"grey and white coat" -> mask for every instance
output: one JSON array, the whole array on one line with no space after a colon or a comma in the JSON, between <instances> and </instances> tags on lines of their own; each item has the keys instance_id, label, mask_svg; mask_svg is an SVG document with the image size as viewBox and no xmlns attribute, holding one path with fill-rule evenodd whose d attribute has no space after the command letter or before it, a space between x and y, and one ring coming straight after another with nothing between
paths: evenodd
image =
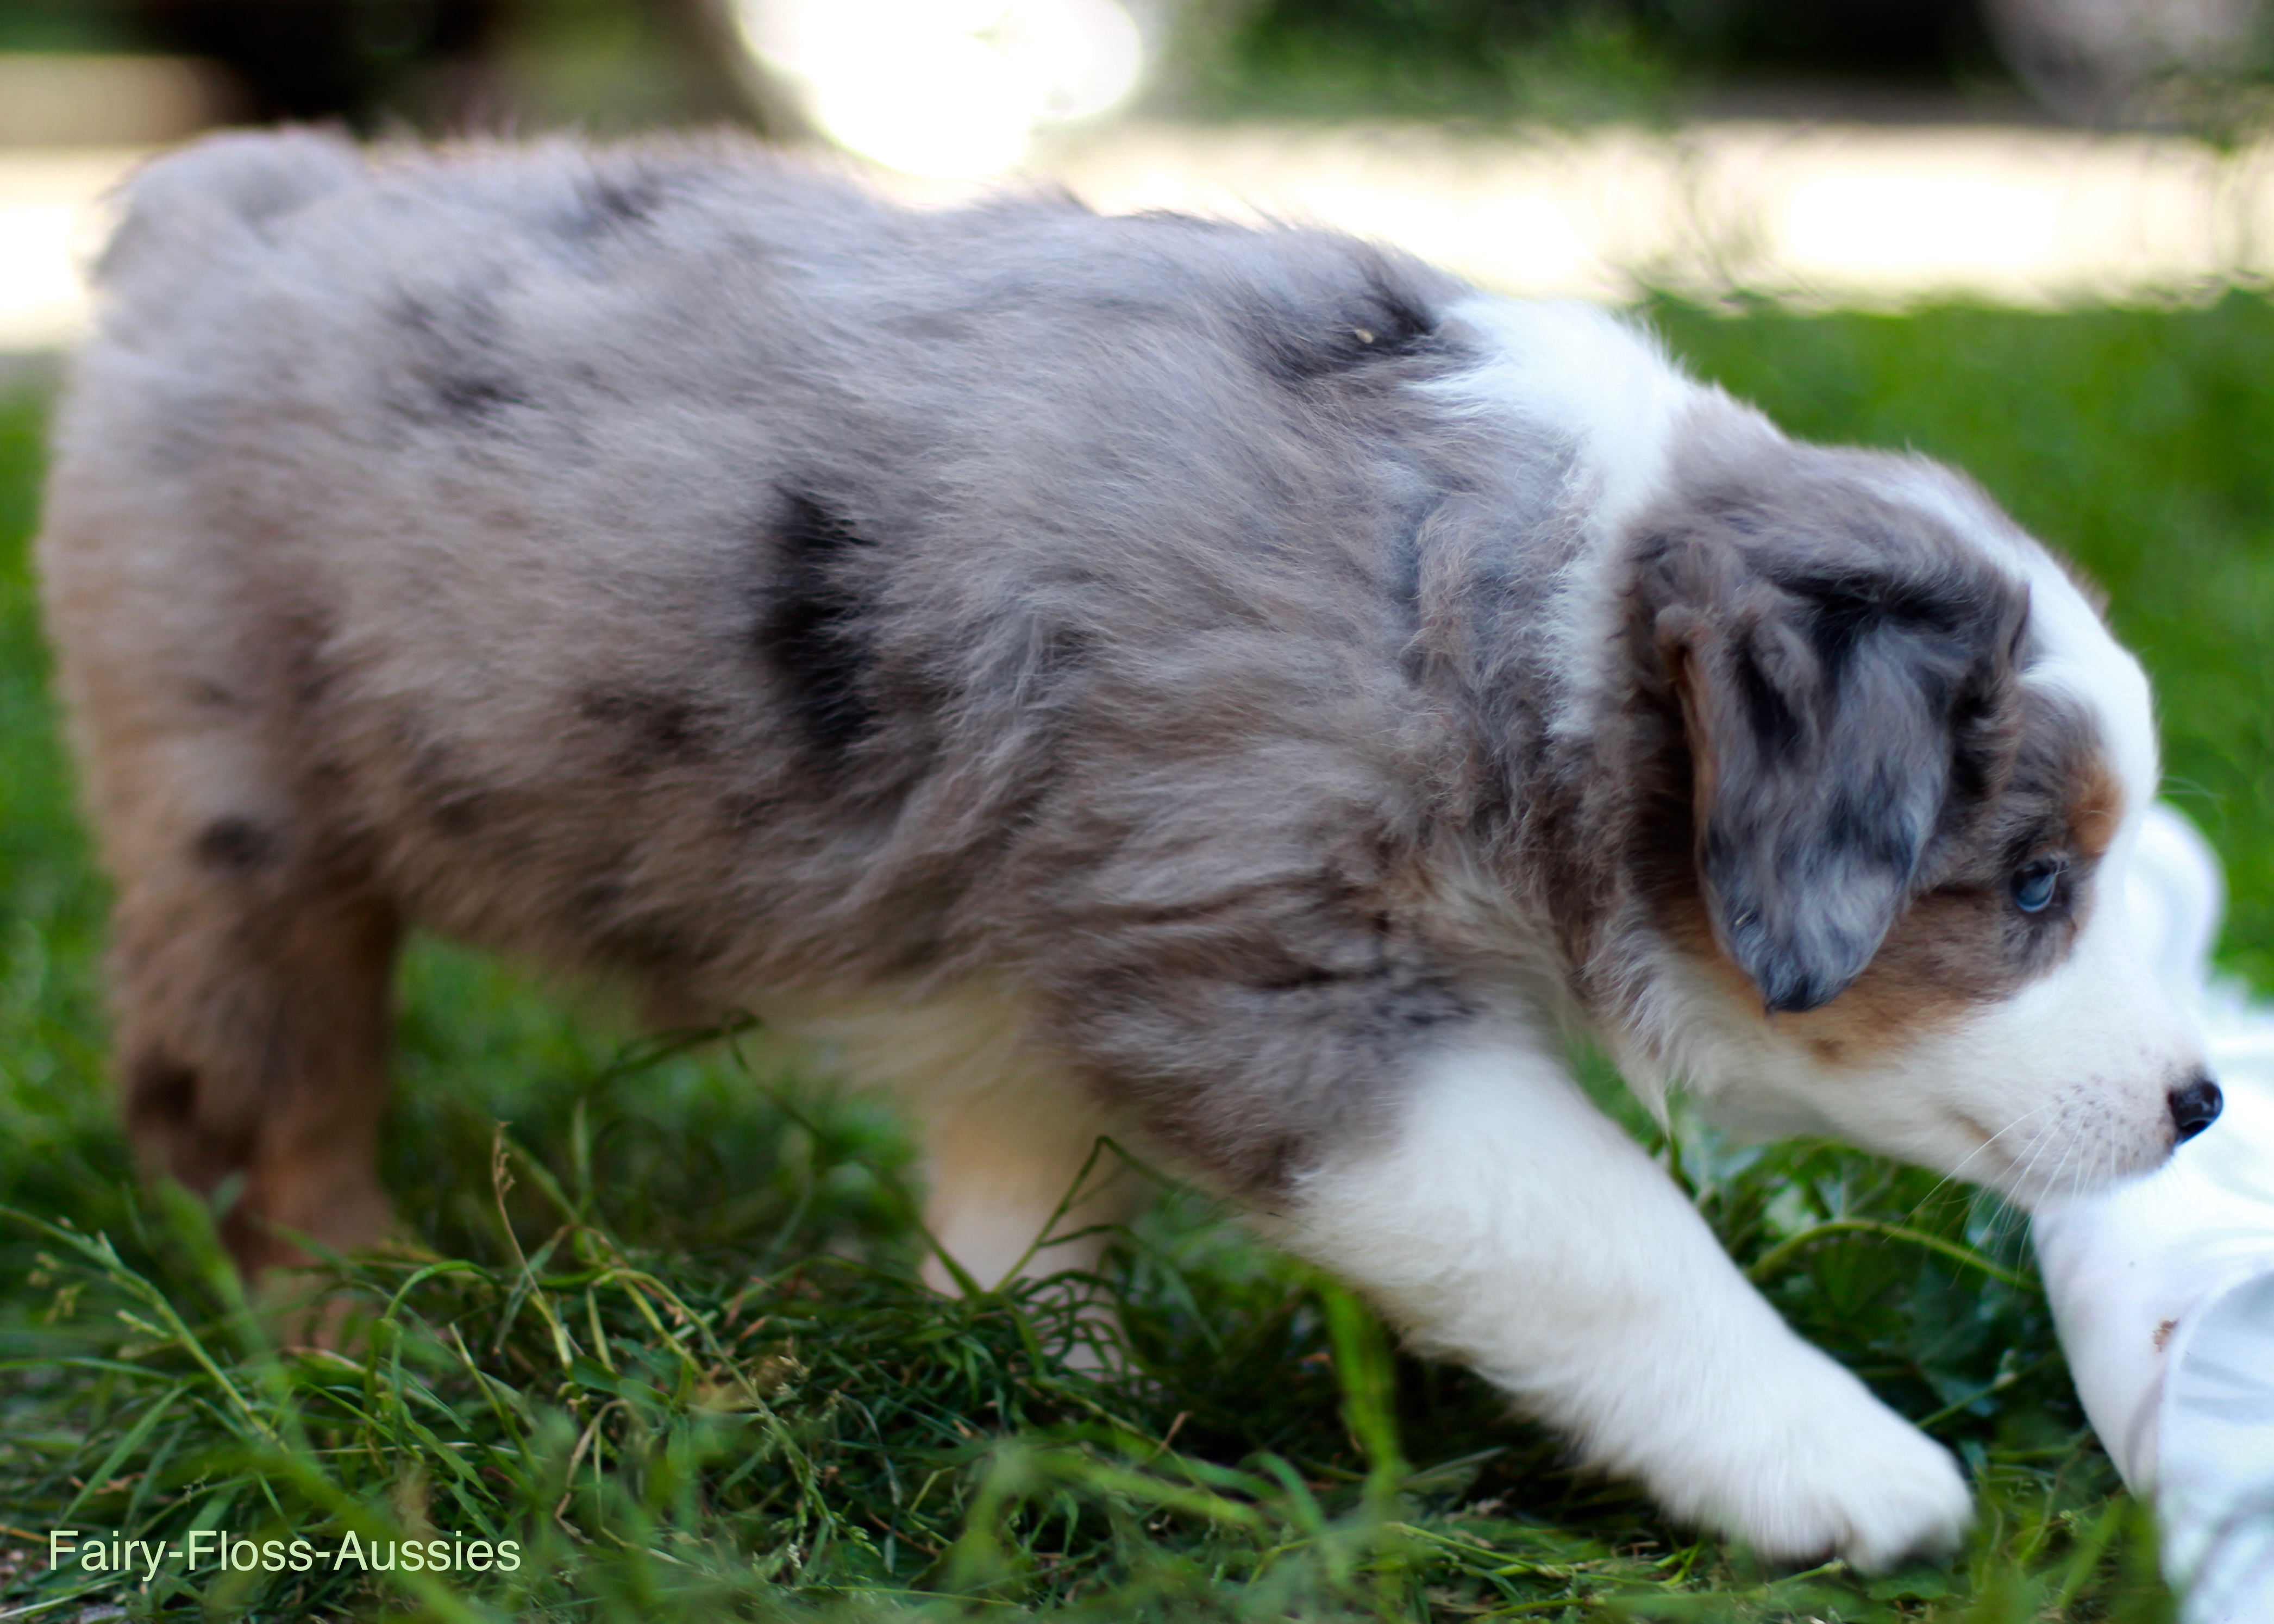
<instances>
[{"instance_id":1,"label":"grey and white coat","mask_svg":"<svg viewBox=\"0 0 2274 1624\"><path fill-rule=\"evenodd\" d=\"M935 1233L983 1282L1024 1254L1101 1132L1129 1135L1249 1207L1273 1237L1367 1290L1422 1347L1472 1362L1601 1466L1640 1477L1668 1508L1788 1558L1835 1551L1871 1565L1955 1538L1969 1504L1954 1462L1788 1330L1743 1281L1671 1182L1579 1094L1561 1062L1565 1028L1595 1034L1647 1094L1678 1081L1748 1127L1818 1129L2030 1197L2150 1168L2217 1109L2195 1041L2134 960L2116 881L2157 771L2145 683L2071 579L1970 484L1924 460L1799 446L1599 312L1495 300L1393 252L1326 232L1096 214L1057 198L915 213L734 143L380 153L289 133L209 141L146 170L101 267L102 317L62 410L41 565L93 812L117 889L113 967L126 1116L148 1162L202 1188L243 1176L230 1238L248 1269L295 1259L277 1225L342 1246L380 1238L390 1220L373 1170L394 946L411 926L633 981L674 1019L741 1009L837 1044L855 1075L902 1090L925 1131ZM1034 1267L1086 1262L1095 1240L1044 1251ZM1074 1222L1111 1221L1126 1197L1108 1188Z\"/></svg>"}]
</instances>

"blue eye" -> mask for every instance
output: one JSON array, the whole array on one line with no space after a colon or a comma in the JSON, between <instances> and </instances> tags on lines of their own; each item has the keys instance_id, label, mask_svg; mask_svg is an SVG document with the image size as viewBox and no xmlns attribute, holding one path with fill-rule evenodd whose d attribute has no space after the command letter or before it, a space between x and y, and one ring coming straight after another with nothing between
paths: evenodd
<instances>
[{"instance_id":1,"label":"blue eye","mask_svg":"<svg viewBox=\"0 0 2274 1624\"><path fill-rule=\"evenodd\" d=\"M2052 902L2061 871L2061 864L2048 857L2032 861L2015 872L2012 883L2013 899L2017 908L2026 914L2037 914L2044 911Z\"/></svg>"}]
</instances>

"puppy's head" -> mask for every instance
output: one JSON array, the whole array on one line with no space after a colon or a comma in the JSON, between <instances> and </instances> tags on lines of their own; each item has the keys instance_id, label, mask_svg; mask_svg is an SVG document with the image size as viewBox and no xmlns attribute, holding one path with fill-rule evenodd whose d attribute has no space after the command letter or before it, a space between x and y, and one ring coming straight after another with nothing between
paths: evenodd
<instances>
[{"instance_id":1,"label":"puppy's head","mask_svg":"<svg viewBox=\"0 0 2274 1624\"><path fill-rule=\"evenodd\" d=\"M2122 871L2158 775L2147 683L2076 584L1971 485L1925 461L1803 447L1751 430L1700 439L1639 532L1633 651L1672 734L1654 904L1661 949L1655 1048L1728 1119L1763 1131L1816 1129L1999 1188L2022 1201L2151 1169L2217 1110L2201 1050L2129 939Z\"/></svg>"}]
</instances>

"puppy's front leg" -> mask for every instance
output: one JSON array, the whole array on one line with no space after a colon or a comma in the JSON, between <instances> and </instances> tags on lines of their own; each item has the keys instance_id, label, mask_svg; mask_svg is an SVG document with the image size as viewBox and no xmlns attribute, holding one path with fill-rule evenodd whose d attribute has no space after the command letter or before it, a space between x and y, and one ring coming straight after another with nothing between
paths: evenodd
<instances>
[{"instance_id":1,"label":"puppy's front leg","mask_svg":"<svg viewBox=\"0 0 2274 1624\"><path fill-rule=\"evenodd\" d=\"M1969 1492L1949 1455L1874 1400L1849 1372L1795 1335L1741 1275L1674 1183L1544 1055L1513 1039L1444 1052L1420 1064L1387 1132L1371 1142L1345 1146L1299 1183L1273 1224L1282 1242L1367 1291L1427 1350L1461 1357L1517 1397L1526 1410L1572 1437L1590 1462L1641 1481L1669 1512L1737 1537L1773 1559L1809 1560L1836 1553L1862 1568L1886 1568L1911 1553L1954 1546L1970 1518Z\"/></svg>"}]
</instances>

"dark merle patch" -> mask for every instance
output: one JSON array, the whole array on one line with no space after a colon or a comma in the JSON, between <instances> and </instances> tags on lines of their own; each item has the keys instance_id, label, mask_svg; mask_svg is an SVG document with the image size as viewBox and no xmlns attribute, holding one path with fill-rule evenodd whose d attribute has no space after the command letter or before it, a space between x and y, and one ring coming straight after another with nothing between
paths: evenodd
<instances>
[{"instance_id":1,"label":"dark merle patch","mask_svg":"<svg viewBox=\"0 0 2274 1624\"><path fill-rule=\"evenodd\" d=\"M659 176L636 173L619 176L594 176L576 188L581 211L568 224L569 234L584 239L644 227L668 198L668 189Z\"/></svg>"},{"instance_id":2,"label":"dark merle patch","mask_svg":"<svg viewBox=\"0 0 2274 1624\"><path fill-rule=\"evenodd\" d=\"M388 309L388 320L403 339L411 389L397 394L391 403L398 414L422 422L442 421L467 426L487 425L512 409L531 405L531 399L501 363L502 322L493 299L485 293L468 289L443 298L403 295Z\"/></svg>"},{"instance_id":3,"label":"dark merle patch","mask_svg":"<svg viewBox=\"0 0 2274 1624\"><path fill-rule=\"evenodd\" d=\"M1300 385L1352 372L1382 361L1434 353L1440 342L1437 319L1417 299L1376 276L1365 293L1344 309L1321 320L1297 321L1285 312L1269 312L1255 322L1253 335L1263 369L1287 383Z\"/></svg>"},{"instance_id":4,"label":"dark merle patch","mask_svg":"<svg viewBox=\"0 0 2274 1624\"><path fill-rule=\"evenodd\" d=\"M779 819L788 803L782 796L758 793L738 793L722 797L718 803L717 808L721 823L738 834L766 830Z\"/></svg>"},{"instance_id":5,"label":"dark merle patch","mask_svg":"<svg viewBox=\"0 0 2274 1624\"><path fill-rule=\"evenodd\" d=\"M282 842L275 831L248 818L225 816L210 823L197 836L192 846L196 858L204 867L239 877L250 876L272 864L281 853Z\"/></svg>"},{"instance_id":6,"label":"dark merle patch","mask_svg":"<svg viewBox=\"0 0 2274 1624\"><path fill-rule=\"evenodd\" d=\"M444 415L462 421L478 422L512 407L529 405L528 397L503 378L447 373L431 380L432 395Z\"/></svg>"},{"instance_id":7,"label":"dark merle patch","mask_svg":"<svg viewBox=\"0 0 2274 1624\"><path fill-rule=\"evenodd\" d=\"M1871 639L1883 635L1962 636L1986 618L1996 618L1997 583L1954 570L1931 572L1917 577L1870 574L1853 566L1827 572L1808 560L1774 560L1763 572L1766 578L1800 601L1798 621L1825 673L1825 681L1836 686L1845 675L1849 660L1868 650ZM1901 557L1905 539L1860 523L1857 533L1873 558Z\"/></svg>"},{"instance_id":8,"label":"dark merle patch","mask_svg":"<svg viewBox=\"0 0 2274 1624\"><path fill-rule=\"evenodd\" d=\"M655 974L684 974L698 966L707 956L697 935L667 916L639 906L628 875L633 858L628 851L605 865L601 873L572 891L565 901L569 929L603 962L629 970Z\"/></svg>"},{"instance_id":9,"label":"dark merle patch","mask_svg":"<svg viewBox=\"0 0 2274 1624\"><path fill-rule=\"evenodd\" d=\"M576 701L578 716L616 732L621 742L615 763L621 771L640 772L675 762L701 760L712 753L712 729L696 702L682 696L636 688L592 686L580 691Z\"/></svg>"},{"instance_id":10,"label":"dark merle patch","mask_svg":"<svg viewBox=\"0 0 2274 1624\"><path fill-rule=\"evenodd\" d=\"M1474 1019L1481 1012L1469 996L1450 978L1428 974L1409 974L1395 981L1368 1006L1358 1029L1362 1036L1385 1047L1392 1056L1404 1053L1404 1046L1413 1034Z\"/></svg>"},{"instance_id":11,"label":"dark merle patch","mask_svg":"<svg viewBox=\"0 0 2274 1624\"><path fill-rule=\"evenodd\" d=\"M693 938L666 921L644 917L619 920L594 933L593 950L607 963L643 972L683 975L700 965L704 956Z\"/></svg>"},{"instance_id":12,"label":"dark merle patch","mask_svg":"<svg viewBox=\"0 0 2274 1624\"><path fill-rule=\"evenodd\" d=\"M1421 531L1430 517L1426 512L1412 522L1398 527L1389 539L1383 583L1401 620L1410 628L1418 625L1424 548ZM1404 656L1405 662L1418 665L1421 650L1409 648Z\"/></svg>"},{"instance_id":13,"label":"dark merle patch","mask_svg":"<svg viewBox=\"0 0 2274 1624\"><path fill-rule=\"evenodd\" d=\"M429 796L425 802L425 814L438 832L462 839L475 834L493 819L495 798L486 792L463 786L442 789Z\"/></svg>"},{"instance_id":14,"label":"dark merle patch","mask_svg":"<svg viewBox=\"0 0 2274 1624\"><path fill-rule=\"evenodd\" d=\"M436 831L456 838L471 836L494 821L499 796L465 771L461 751L448 741L425 733L423 721L400 718L392 730L403 753L405 789Z\"/></svg>"},{"instance_id":15,"label":"dark merle patch","mask_svg":"<svg viewBox=\"0 0 2274 1624\"><path fill-rule=\"evenodd\" d=\"M756 635L760 658L779 681L809 745L828 757L840 755L872 730L877 717L863 687L871 658L862 590L852 576L860 555L875 545L856 532L849 521L805 495L787 494L787 514L772 536L778 563L768 587Z\"/></svg>"},{"instance_id":16,"label":"dark merle patch","mask_svg":"<svg viewBox=\"0 0 2274 1624\"><path fill-rule=\"evenodd\" d=\"M1143 1038L1121 1051L1136 1061L1126 1069L1109 1060L1105 1085L1143 1111L1155 1132L1234 1190L1263 1199L1274 1195L1338 1140L1373 1132L1391 1097L1379 1080L1404 1073L1417 1045L1477 1019L1481 1008L1452 974L1431 963L1416 961L1359 974L1317 973L1223 989L1214 996L1211 1045L1244 1042L1277 1080L1260 1086L1248 1080L1252 1061L1226 1074L1206 1061L1189 1073L1172 1069L1157 1081L1148 1075L1166 1051ZM1159 983L1140 970L1089 980L1092 990L1112 989L1086 1013L1092 1020L1118 1004L1174 1007Z\"/></svg>"},{"instance_id":17,"label":"dark merle patch","mask_svg":"<svg viewBox=\"0 0 2274 1624\"><path fill-rule=\"evenodd\" d=\"M241 1170L250 1159L256 1133L252 1122L222 1126L200 1117L198 1071L162 1051L153 1050L139 1056L126 1071L124 1116L143 1153L159 1152L164 1170L193 1190L208 1192L232 1173Z\"/></svg>"},{"instance_id":18,"label":"dark merle patch","mask_svg":"<svg viewBox=\"0 0 2274 1624\"><path fill-rule=\"evenodd\" d=\"M492 300L469 289L433 297L404 293L388 308L388 319L404 338L431 353L468 347L482 348L493 344L500 336L498 316Z\"/></svg>"},{"instance_id":19,"label":"dark merle patch","mask_svg":"<svg viewBox=\"0 0 2274 1624\"><path fill-rule=\"evenodd\" d=\"M130 1125L177 1128L190 1124L195 1116L197 1081L194 1071L176 1062L162 1053L153 1051L139 1056L129 1069L126 1079L126 1113Z\"/></svg>"},{"instance_id":20,"label":"dark merle patch","mask_svg":"<svg viewBox=\"0 0 2274 1624\"><path fill-rule=\"evenodd\" d=\"M1081 628L1054 625L1044 633L1036 663L1036 674L1045 685L1054 685L1081 673L1090 664L1093 635Z\"/></svg>"},{"instance_id":21,"label":"dark merle patch","mask_svg":"<svg viewBox=\"0 0 2274 1624\"><path fill-rule=\"evenodd\" d=\"M1347 974L1313 965L1301 965L1257 981L1254 984L1256 992L1269 996L1347 984L1352 978Z\"/></svg>"},{"instance_id":22,"label":"dark merle patch","mask_svg":"<svg viewBox=\"0 0 2274 1624\"><path fill-rule=\"evenodd\" d=\"M1779 760L1796 755L1809 735L1789 696L1763 671L1750 648L1740 651L1731 661L1731 680L1742 701L1756 748L1766 758Z\"/></svg>"}]
</instances>

